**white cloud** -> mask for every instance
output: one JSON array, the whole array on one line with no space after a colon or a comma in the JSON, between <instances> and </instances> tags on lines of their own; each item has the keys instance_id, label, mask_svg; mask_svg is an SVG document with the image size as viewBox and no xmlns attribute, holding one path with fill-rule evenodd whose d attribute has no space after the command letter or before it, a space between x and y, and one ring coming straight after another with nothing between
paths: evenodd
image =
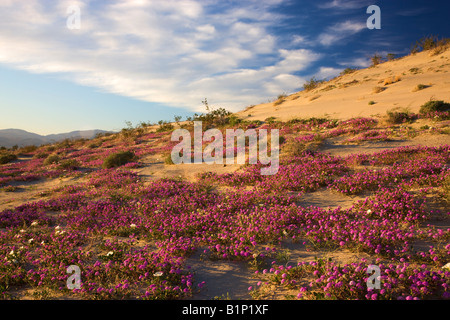
<instances>
[{"instance_id":1,"label":"white cloud","mask_svg":"<svg viewBox=\"0 0 450 320\"><path fill-rule=\"evenodd\" d=\"M280 14L273 14L273 6L279 4L279 0L267 1L248 1L236 7L227 7L221 1L160 0L110 1L106 2L71 0L52 3L42 0L29 0L21 2L2 2L2 18L0 22L0 63L37 73L55 73L66 79L78 84L90 86L109 92L150 102L158 102L173 106L185 107L197 111L205 97L233 110L258 101L265 95L269 96L298 88L303 79L295 75L321 56L309 50L290 50L277 48L277 36L269 32L267 26L280 20ZM67 7L74 4L81 7L81 30L66 29ZM256 66L263 55L265 60L261 67L250 69L247 65ZM213 6L220 4L226 8L216 13Z\"/></svg>"},{"instance_id":2,"label":"white cloud","mask_svg":"<svg viewBox=\"0 0 450 320\"><path fill-rule=\"evenodd\" d=\"M358 67L365 68L371 65L371 62L369 58L355 58L355 59L344 61L338 62L339 65L346 67Z\"/></svg>"},{"instance_id":3,"label":"white cloud","mask_svg":"<svg viewBox=\"0 0 450 320\"><path fill-rule=\"evenodd\" d=\"M339 9L344 10L360 8L371 5L373 1L369 0L333 0L320 5L319 4L319 8L328 9Z\"/></svg>"},{"instance_id":4,"label":"white cloud","mask_svg":"<svg viewBox=\"0 0 450 320\"><path fill-rule=\"evenodd\" d=\"M363 30L367 27L365 23L360 22L356 21L344 21L346 22L341 22L334 25L330 27L323 33L319 35L318 40L319 43L325 46L329 46L347 37L355 34Z\"/></svg>"},{"instance_id":5,"label":"white cloud","mask_svg":"<svg viewBox=\"0 0 450 320\"><path fill-rule=\"evenodd\" d=\"M317 80L318 79L330 79L335 77L340 74L340 73L343 69L341 68L325 67L321 67L316 75Z\"/></svg>"}]
</instances>

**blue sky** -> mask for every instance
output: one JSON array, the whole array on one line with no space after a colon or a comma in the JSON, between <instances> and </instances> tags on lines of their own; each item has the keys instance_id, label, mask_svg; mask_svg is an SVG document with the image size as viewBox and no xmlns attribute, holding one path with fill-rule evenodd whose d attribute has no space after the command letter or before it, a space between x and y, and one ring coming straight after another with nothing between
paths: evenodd
<instances>
[{"instance_id":1,"label":"blue sky","mask_svg":"<svg viewBox=\"0 0 450 320\"><path fill-rule=\"evenodd\" d=\"M249 105L267 102L282 93L292 93L300 90L304 82L313 77L320 79L331 78L347 67L366 67L373 53L407 55L411 45L418 39L431 34L450 37L449 19L450 3L446 1L404 1L326 0L308 1L274 0L111 0L107 1L93 0L0 0L0 129L17 128L41 134L47 134L87 129L121 130L127 120L135 124L144 121L172 120L175 115L188 116L205 110L201 102L206 97L211 106L237 111ZM381 29L369 30L365 24L370 15L365 12L369 5L378 5L381 10ZM71 4L80 8L80 29L69 29L66 22L73 12L66 11Z\"/></svg>"}]
</instances>

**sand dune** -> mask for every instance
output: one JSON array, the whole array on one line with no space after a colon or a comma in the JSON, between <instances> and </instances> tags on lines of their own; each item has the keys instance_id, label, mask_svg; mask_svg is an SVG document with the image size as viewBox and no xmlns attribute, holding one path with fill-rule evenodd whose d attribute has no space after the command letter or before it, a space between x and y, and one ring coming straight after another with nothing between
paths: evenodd
<instances>
[{"instance_id":1,"label":"sand dune","mask_svg":"<svg viewBox=\"0 0 450 320\"><path fill-rule=\"evenodd\" d=\"M337 119L346 119L354 117L366 117L385 114L387 110L408 108L410 112L417 112L422 104L431 99L450 101L450 49L440 54L432 55L431 51L426 51L383 63L373 67L362 69L346 75L340 76L323 83L315 89L310 91L301 91L286 97L284 102L278 105L273 102L256 105L236 114L248 120L263 120L269 117L275 117L279 120L285 121L297 117L318 117L327 116ZM383 91L379 93L374 92L374 87L384 87ZM420 84L425 85L424 89L415 91L416 86ZM384 83L390 80L399 80L390 84ZM375 102L370 106L369 101Z\"/></svg>"}]
</instances>

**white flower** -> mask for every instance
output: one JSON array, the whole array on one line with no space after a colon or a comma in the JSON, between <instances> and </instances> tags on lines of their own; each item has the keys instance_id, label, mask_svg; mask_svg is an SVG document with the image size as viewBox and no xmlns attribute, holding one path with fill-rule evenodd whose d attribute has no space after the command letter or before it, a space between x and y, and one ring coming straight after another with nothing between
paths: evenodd
<instances>
[{"instance_id":1,"label":"white flower","mask_svg":"<svg viewBox=\"0 0 450 320\"><path fill-rule=\"evenodd\" d=\"M136 228L136 223L135 225L134 223L129 226L132 228Z\"/></svg>"},{"instance_id":2,"label":"white flower","mask_svg":"<svg viewBox=\"0 0 450 320\"><path fill-rule=\"evenodd\" d=\"M38 224L38 222L37 221L33 221L30 226L33 227L33 226L37 226Z\"/></svg>"},{"instance_id":3,"label":"white flower","mask_svg":"<svg viewBox=\"0 0 450 320\"><path fill-rule=\"evenodd\" d=\"M369 214L373 213L372 212L371 209L368 209L366 213Z\"/></svg>"},{"instance_id":4,"label":"white flower","mask_svg":"<svg viewBox=\"0 0 450 320\"><path fill-rule=\"evenodd\" d=\"M153 276L158 277L162 276L163 274L163 272L159 271L155 273L154 272Z\"/></svg>"},{"instance_id":5,"label":"white flower","mask_svg":"<svg viewBox=\"0 0 450 320\"><path fill-rule=\"evenodd\" d=\"M10 255L14 255L14 250L11 250L9 254Z\"/></svg>"},{"instance_id":6,"label":"white flower","mask_svg":"<svg viewBox=\"0 0 450 320\"><path fill-rule=\"evenodd\" d=\"M61 228L59 225L55 227L55 230L60 230Z\"/></svg>"},{"instance_id":7,"label":"white flower","mask_svg":"<svg viewBox=\"0 0 450 320\"><path fill-rule=\"evenodd\" d=\"M446 269L450 270L450 262L448 263L441 268Z\"/></svg>"},{"instance_id":8,"label":"white flower","mask_svg":"<svg viewBox=\"0 0 450 320\"><path fill-rule=\"evenodd\" d=\"M44 245L46 243L43 241L42 240L41 245Z\"/></svg>"},{"instance_id":9,"label":"white flower","mask_svg":"<svg viewBox=\"0 0 450 320\"><path fill-rule=\"evenodd\" d=\"M114 252L113 251L109 251L106 255L106 256L110 256L114 254Z\"/></svg>"},{"instance_id":10,"label":"white flower","mask_svg":"<svg viewBox=\"0 0 450 320\"><path fill-rule=\"evenodd\" d=\"M23 229L21 229L20 232L22 233L27 232Z\"/></svg>"},{"instance_id":11,"label":"white flower","mask_svg":"<svg viewBox=\"0 0 450 320\"><path fill-rule=\"evenodd\" d=\"M31 237L28 241L28 243L31 243L29 244L33 243L34 239L32 238Z\"/></svg>"}]
</instances>

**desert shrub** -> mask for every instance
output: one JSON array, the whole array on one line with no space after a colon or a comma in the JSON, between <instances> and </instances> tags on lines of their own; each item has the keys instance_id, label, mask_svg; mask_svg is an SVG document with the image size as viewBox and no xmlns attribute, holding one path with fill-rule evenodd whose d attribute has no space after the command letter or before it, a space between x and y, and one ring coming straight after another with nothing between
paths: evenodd
<instances>
[{"instance_id":1,"label":"desert shrub","mask_svg":"<svg viewBox=\"0 0 450 320\"><path fill-rule=\"evenodd\" d=\"M384 87L377 87L379 86L373 88L373 93L379 93L387 89Z\"/></svg>"},{"instance_id":2,"label":"desert shrub","mask_svg":"<svg viewBox=\"0 0 450 320\"><path fill-rule=\"evenodd\" d=\"M382 61L382 56L381 56L377 54L376 54L370 58L372 63L372 66L375 66L381 63Z\"/></svg>"},{"instance_id":3,"label":"desert shrub","mask_svg":"<svg viewBox=\"0 0 450 320\"><path fill-rule=\"evenodd\" d=\"M264 120L266 123L271 124L275 122L276 117L272 116L270 117L269 117Z\"/></svg>"},{"instance_id":4,"label":"desert shrub","mask_svg":"<svg viewBox=\"0 0 450 320\"><path fill-rule=\"evenodd\" d=\"M29 145L27 146L26 146L19 148L19 152L24 154L31 153L37 150L38 147L34 145Z\"/></svg>"},{"instance_id":5,"label":"desert shrub","mask_svg":"<svg viewBox=\"0 0 450 320\"><path fill-rule=\"evenodd\" d=\"M281 104L286 100L287 96L287 94L285 93L281 93L283 94L278 95L277 99L274 103L274 106L280 105Z\"/></svg>"},{"instance_id":6,"label":"desert shrub","mask_svg":"<svg viewBox=\"0 0 450 320\"><path fill-rule=\"evenodd\" d=\"M223 108L220 108L212 110L211 111L208 106L208 112L205 114L199 114L195 113L193 117L187 117L187 121L191 122L196 121L201 121L205 130L216 127L220 127L232 123L236 124L242 121L239 119L229 111ZM252 114L247 115L250 117Z\"/></svg>"},{"instance_id":7,"label":"desert shrub","mask_svg":"<svg viewBox=\"0 0 450 320\"><path fill-rule=\"evenodd\" d=\"M101 142L94 142L90 143L87 147L91 149L93 149L98 148L101 144Z\"/></svg>"},{"instance_id":8,"label":"desert shrub","mask_svg":"<svg viewBox=\"0 0 450 320\"><path fill-rule=\"evenodd\" d=\"M173 124L167 121L161 120L158 123L159 126L156 132L163 132L172 131L174 128Z\"/></svg>"},{"instance_id":9,"label":"desert shrub","mask_svg":"<svg viewBox=\"0 0 450 320\"><path fill-rule=\"evenodd\" d=\"M446 49L446 48L450 43L450 39L448 38L443 38L439 39L439 37L434 35L430 35L422 38L419 40L412 46L411 53L416 53L422 51L426 51L434 49ZM437 50L437 53L441 52L441 50Z\"/></svg>"},{"instance_id":10,"label":"desert shrub","mask_svg":"<svg viewBox=\"0 0 450 320\"><path fill-rule=\"evenodd\" d=\"M0 189L0 190L4 192L14 192L18 190L20 188L16 186L6 186Z\"/></svg>"},{"instance_id":11,"label":"desert shrub","mask_svg":"<svg viewBox=\"0 0 450 320\"><path fill-rule=\"evenodd\" d=\"M416 92L424 89L429 87L428 85L420 84L418 84L413 90L413 92Z\"/></svg>"},{"instance_id":12,"label":"desert shrub","mask_svg":"<svg viewBox=\"0 0 450 320\"><path fill-rule=\"evenodd\" d=\"M395 111L388 111L387 114L387 122L393 124L409 123L412 122L417 119L417 116L413 114L406 111L401 112Z\"/></svg>"},{"instance_id":13,"label":"desert shrub","mask_svg":"<svg viewBox=\"0 0 450 320\"><path fill-rule=\"evenodd\" d=\"M75 168L79 167L79 162L74 159L68 159L61 162L58 167L61 169L77 169Z\"/></svg>"},{"instance_id":14,"label":"desert shrub","mask_svg":"<svg viewBox=\"0 0 450 320\"><path fill-rule=\"evenodd\" d=\"M164 163L168 165L173 165L174 163L172 159L172 155L171 154L167 154L169 155L166 155L164 159Z\"/></svg>"},{"instance_id":15,"label":"desert shrub","mask_svg":"<svg viewBox=\"0 0 450 320\"><path fill-rule=\"evenodd\" d=\"M305 143L302 142L295 139L289 139L291 140L284 141L282 150L282 153L288 156L299 156L303 154L303 152L306 148Z\"/></svg>"},{"instance_id":16,"label":"desert shrub","mask_svg":"<svg viewBox=\"0 0 450 320\"><path fill-rule=\"evenodd\" d=\"M398 76L386 78L384 81L384 86L395 83L401 80L401 77L397 75Z\"/></svg>"},{"instance_id":17,"label":"desert shrub","mask_svg":"<svg viewBox=\"0 0 450 320\"><path fill-rule=\"evenodd\" d=\"M421 106L419 112L421 114L425 114L435 112L441 112L450 111L450 103L447 103L441 100L430 100Z\"/></svg>"},{"instance_id":18,"label":"desert shrub","mask_svg":"<svg viewBox=\"0 0 450 320\"><path fill-rule=\"evenodd\" d=\"M396 55L392 53L388 53L386 57L388 61L391 61L396 59Z\"/></svg>"},{"instance_id":19,"label":"desert shrub","mask_svg":"<svg viewBox=\"0 0 450 320\"><path fill-rule=\"evenodd\" d=\"M133 152L129 151L121 151L123 152L114 153L109 155L104 161L102 165L103 168L109 168L118 167L123 165L134 160L136 156Z\"/></svg>"},{"instance_id":20,"label":"desert shrub","mask_svg":"<svg viewBox=\"0 0 450 320\"><path fill-rule=\"evenodd\" d=\"M303 87L305 91L309 91L314 89L318 87L323 81L324 80L318 80L313 77L303 85Z\"/></svg>"},{"instance_id":21,"label":"desert shrub","mask_svg":"<svg viewBox=\"0 0 450 320\"><path fill-rule=\"evenodd\" d=\"M369 100L368 105L373 105L377 102L373 101L370 101Z\"/></svg>"},{"instance_id":22,"label":"desert shrub","mask_svg":"<svg viewBox=\"0 0 450 320\"><path fill-rule=\"evenodd\" d=\"M60 149L69 148L73 146L74 145L74 141L70 139L66 138L68 139L65 139L57 144L57 148Z\"/></svg>"},{"instance_id":23,"label":"desert shrub","mask_svg":"<svg viewBox=\"0 0 450 320\"><path fill-rule=\"evenodd\" d=\"M60 161L60 157L56 154L52 154L50 155L44 160L43 164L46 165L54 164L59 162Z\"/></svg>"},{"instance_id":24,"label":"desert shrub","mask_svg":"<svg viewBox=\"0 0 450 320\"><path fill-rule=\"evenodd\" d=\"M343 75L350 74L358 70L355 68L347 68L342 71L340 73L341 77Z\"/></svg>"},{"instance_id":25,"label":"desert shrub","mask_svg":"<svg viewBox=\"0 0 450 320\"><path fill-rule=\"evenodd\" d=\"M443 186L442 186L444 191L444 195L449 202L450 200L450 176L447 176L445 180L444 181Z\"/></svg>"},{"instance_id":26,"label":"desert shrub","mask_svg":"<svg viewBox=\"0 0 450 320\"><path fill-rule=\"evenodd\" d=\"M6 164L17 159L17 156L14 154L10 153L6 153L4 154L0 154L0 164Z\"/></svg>"},{"instance_id":27,"label":"desert shrub","mask_svg":"<svg viewBox=\"0 0 450 320\"><path fill-rule=\"evenodd\" d=\"M34 154L33 158L36 159L44 159L48 157L49 155L49 153L41 151L39 152L38 152L35 154Z\"/></svg>"},{"instance_id":28,"label":"desert shrub","mask_svg":"<svg viewBox=\"0 0 450 320\"><path fill-rule=\"evenodd\" d=\"M230 126L234 126L242 122L242 119L239 118L235 115L230 115L228 118L228 123Z\"/></svg>"}]
</instances>

